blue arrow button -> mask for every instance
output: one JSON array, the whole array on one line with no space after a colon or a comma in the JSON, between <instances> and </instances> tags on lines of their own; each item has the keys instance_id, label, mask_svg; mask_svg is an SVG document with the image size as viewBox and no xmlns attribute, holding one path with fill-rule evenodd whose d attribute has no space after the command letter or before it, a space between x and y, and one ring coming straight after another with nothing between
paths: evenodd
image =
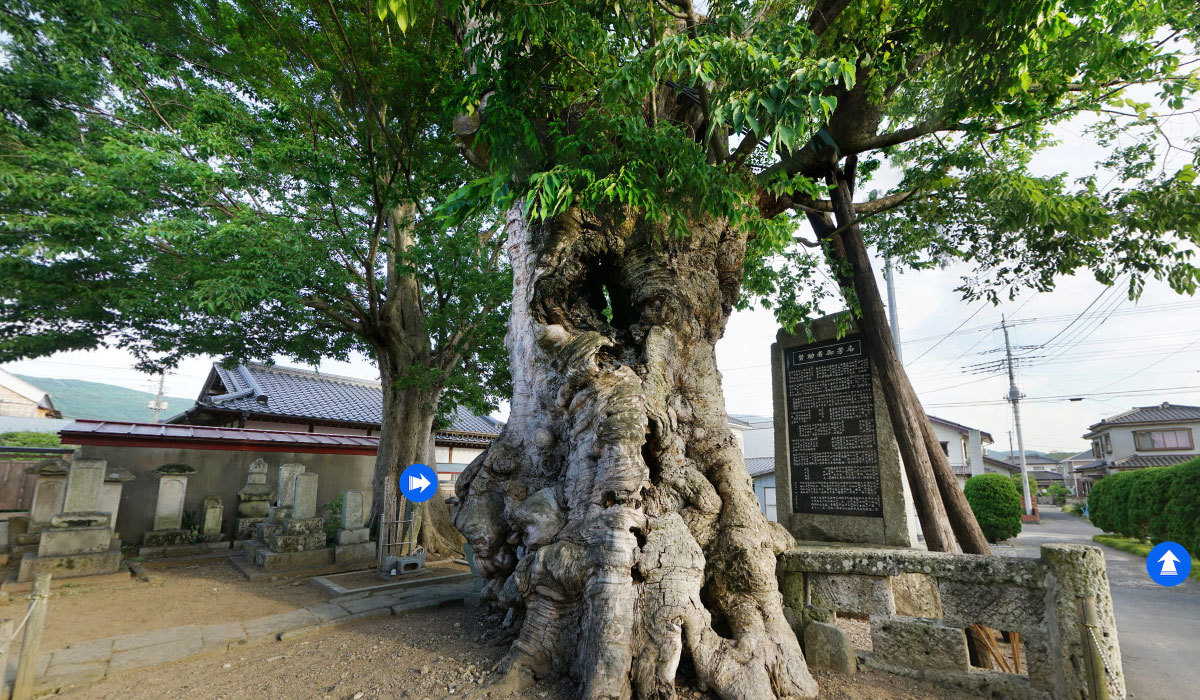
<instances>
[{"instance_id":1,"label":"blue arrow button","mask_svg":"<svg viewBox=\"0 0 1200 700\"><path fill-rule=\"evenodd\" d=\"M434 496L438 489L438 478L436 472L425 464L416 463L409 466L401 474L399 480L399 487L403 495L410 501L417 503L425 502Z\"/></svg>"}]
</instances>

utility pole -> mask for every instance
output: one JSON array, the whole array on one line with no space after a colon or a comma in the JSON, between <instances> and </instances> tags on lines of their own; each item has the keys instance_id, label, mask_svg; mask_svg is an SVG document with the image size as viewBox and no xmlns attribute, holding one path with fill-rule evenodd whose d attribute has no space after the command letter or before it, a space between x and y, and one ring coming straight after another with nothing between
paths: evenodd
<instances>
[{"instance_id":1,"label":"utility pole","mask_svg":"<svg viewBox=\"0 0 1200 700\"><path fill-rule=\"evenodd\" d=\"M1007 368L1010 385L1007 399L1012 405L1014 428L1016 433L1021 475L1022 490L1024 498L1026 515L1033 516L1033 507L1028 480L1028 472L1020 417L1019 402L1023 396L1016 386L1010 340L1006 321L1002 315L1002 327L1004 334L1006 350Z\"/></svg>"},{"instance_id":2,"label":"utility pole","mask_svg":"<svg viewBox=\"0 0 1200 700\"><path fill-rule=\"evenodd\" d=\"M894 282L894 273L891 259L889 255L885 259L885 276L888 299L888 307L889 323L897 355L902 364L903 360L900 338L897 299Z\"/></svg>"},{"instance_id":3,"label":"utility pole","mask_svg":"<svg viewBox=\"0 0 1200 700\"><path fill-rule=\"evenodd\" d=\"M166 409L168 405L164 400L164 391L165 373L160 373L156 396L154 400L152 400L148 403L147 407L151 409L153 423L158 423L161 412Z\"/></svg>"}]
</instances>

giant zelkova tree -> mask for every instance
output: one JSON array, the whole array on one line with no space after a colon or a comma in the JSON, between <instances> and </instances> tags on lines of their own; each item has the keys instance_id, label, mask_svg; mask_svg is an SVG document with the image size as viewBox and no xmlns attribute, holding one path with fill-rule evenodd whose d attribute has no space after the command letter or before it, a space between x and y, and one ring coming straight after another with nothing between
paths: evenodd
<instances>
[{"instance_id":1,"label":"giant zelkova tree","mask_svg":"<svg viewBox=\"0 0 1200 700\"><path fill-rule=\"evenodd\" d=\"M1152 116L1125 101L1131 89L1148 88L1179 110L1197 86L1192 52L1200 18L1193 2L889 2L842 0L807 2L474 2L451 4L380 2L381 13L413 31L430 15L451 25L473 76L462 87L455 126L465 155L483 174L445 207L451 215L468 212L476 202L505 206L514 295L506 340L514 383L510 419L500 437L459 479L456 524L471 543L486 581L481 598L498 608L494 620L512 640L505 679L518 685L565 674L576 680L582 698L671 698L682 680L727 699L811 697L818 691L783 612L775 560L792 538L761 515L727 419L714 350L732 311L758 294L772 296L793 323L810 302L782 262L801 222L810 220L842 293L870 322L865 295L878 297L860 223L888 213L909 217L872 233L913 263L959 255L1003 282L1048 285L1055 275L1092 267L1103 280L1116 270L1166 278L1180 291L1194 290L1197 219L1194 155L1171 161L1142 152L1142 159L1163 166L1123 172L1113 186L1037 174L1029 158L1050 143L1053 125L1085 110L1114 117L1105 134L1137 132ZM927 452L918 477L941 550L970 535L968 519L953 533ZM896 405L907 405L898 430L914 455L922 453L919 408L901 368L889 378ZM903 172L904 186L869 201L855 193L885 157Z\"/></svg>"},{"instance_id":2,"label":"giant zelkova tree","mask_svg":"<svg viewBox=\"0 0 1200 700\"><path fill-rule=\"evenodd\" d=\"M128 348L151 370L169 367L186 354L222 354L234 359L288 356L310 363L359 351L376 360L383 387L383 417L374 483L374 509L396 513L398 472L410 463L429 461L439 405L444 415L458 405L485 412L507 391L507 370L500 344L510 285L502 245L504 232L485 213L449 227L431 211L467 180L447 123L455 108L445 87L462 79L463 58L442 24L405 34L380 22L373 6L342 2L170 2L131 0L107 3L64 1L7 4L0 21L7 38L0 54L0 361L105 345ZM428 514L421 541L433 552L462 552L440 498Z\"/></svg>"}]
</instances>

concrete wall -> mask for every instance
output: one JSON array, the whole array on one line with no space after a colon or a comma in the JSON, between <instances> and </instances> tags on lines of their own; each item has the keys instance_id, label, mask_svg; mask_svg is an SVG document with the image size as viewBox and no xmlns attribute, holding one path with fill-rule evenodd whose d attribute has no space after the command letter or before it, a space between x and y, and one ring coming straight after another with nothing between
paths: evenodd
<instances>
[{"instance_id":1,"label":"concrete wall","mask_svg":"<svg viewBox=\"0 0 1200 700\"><path fill-rule=\"evenodd\" d=\"M231 531L237 508L237 493L245 483L250 463L261 456L268 464L268 484L277 491L278 466L285 463L303 463L308 471L318 474L318 506L331 502L347 489L366 490L366 508L370 509L371 479L375 462L375 456L299 453L287 453L134 447L85 446L81 448L79 457L106 459L111 467L120 467L132 473L136 479L124 484L117 520L117 532L124 543L139 544L143 532L152 529L159 480L151 473L165 463L184 463L198 470L188 478L184 510L200 512L204 497L215 495L223 498L225 531Z\"/></svg>"}]
</instances>

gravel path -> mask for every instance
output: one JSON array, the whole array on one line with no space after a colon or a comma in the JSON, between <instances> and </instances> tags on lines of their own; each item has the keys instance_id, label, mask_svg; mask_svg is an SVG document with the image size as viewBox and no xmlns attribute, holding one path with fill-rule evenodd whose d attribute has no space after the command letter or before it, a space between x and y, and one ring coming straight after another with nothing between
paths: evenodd
<instances>
[{"instance_id":1,"label":"gravel path","mask_svg":"<svg viewBox=\"0 0 1200 700\"><path fill-rule=\"evenodd\" d=\"M481 644L477 640L484 630L474 608L461 606L434 609L352 623L297 640L239 648L228 652L112 676L95 684L66 693L63 698L127 700L187 697L229 700L272 697L365 700L388 698L411 700L463 697L474 690L472 697L509 700L569 700L577 695L570 683L541 684L517 694L500 694L486 689L490 669L503 657L504 649ZM848 677L815 671L824 698L843 700L970 700L971 696L942 689L934 685L870 670ZM692 699L709 697L693 690L684 690L679 696Z\"/></svg>"}]
</instances>

